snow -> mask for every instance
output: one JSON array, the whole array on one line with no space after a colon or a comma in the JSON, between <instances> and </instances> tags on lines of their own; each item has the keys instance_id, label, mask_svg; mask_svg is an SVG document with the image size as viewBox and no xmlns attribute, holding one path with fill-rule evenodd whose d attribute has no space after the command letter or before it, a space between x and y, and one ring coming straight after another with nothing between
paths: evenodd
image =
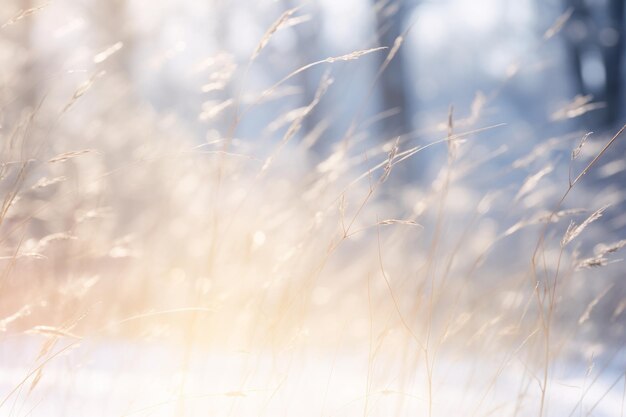
<instances>
[{"instance_id":1,"label":"snow","mask_svg":"<svg viewBox=\"0 0 626 417\"><path fill-rule=\"evenodd\" d=\"M193 350L185 367L186 349L172 345L99 340L83 343L50 361L44 368L41 379L29 395L32 377L0 408L1 416L190 416L307 416L428 415L428 392L425 381L419 376L424 364L418 363L413 373L403 361L379 357L368 364L367 352L354 353L342 348L332 352L320 352L311 348L293 349L275 352L237 352ZM436 360L433 369L432 416L469 416L497 415L538 416L541 391L539 387L540 369L534 374L511 355L456 358L442 353ZM581 416L612 417L621 415L623 396L623 372L617 369L592 369L574 362L564 362L553 368L546 401L545 416ZM33 337L17 337L4 342L1 351L3 366L0 375L0 385L3 396L14 388L32 368L41 341ZM59 350L70 342L62 341L54 350Z\"/></svg>"}]
</instances>

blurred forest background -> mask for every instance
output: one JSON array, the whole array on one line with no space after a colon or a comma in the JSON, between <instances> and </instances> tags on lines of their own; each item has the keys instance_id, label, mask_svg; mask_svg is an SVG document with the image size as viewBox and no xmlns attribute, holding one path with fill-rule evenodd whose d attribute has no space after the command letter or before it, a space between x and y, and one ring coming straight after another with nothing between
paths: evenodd
<instances>
[{"instance_id":1,"label":"blurred forest background","mask_svg":"<svg viewBox=\"0 0 626 417\"><path fill-rule=\"evenodd\" d=\"M263 89L298 67L329 57L378 46L391 48L399 35L406 39L376 85L374 95L360 113L363 120L377 116L368 134L373 140L384 140L399 134L407 141L418 140L429 128L446 119L449 105L454 105L460 117L470 112L473 101L487 108L486 118L507 122L521 136L543 137L582 126L591 132L615 128L623 114L623 2L615 0L484 1L478 6L467 0L433 1L366 1L362 0L293 2L289 1L191 1L150 3L137 0L119 0L103 2L42 2L9 0L3 4L2 54L13 59L5 77L19 72L20 83L3 83L4 96L11 98L12 108L34 107L59 84L101 70L118 79L120 91L159 113L176 115L203 141L208 130L196 121L217 117L216 111L201 112L214 102L223 104L217 128L225 135L231 110L226 102L237 91L249 92ZM319 147L344 134L368 92L368 88L386 57L384 53L369 57L356 68L340 63L332 70L337 85L305 120L309 132L319 128ZM242 120L238 135L253 139L266 130L284 110L311 102L325 68L315 67L293 78L283 93L283 98L261 108ZM251 68L243 87L240 82L252 50L279 15L294 7L298 8ZM207 68L223 68L218 80L207 79ZM545 32L561 17L564 27L550 33ZM565 105L577 111L561 112ZM5 106L4 119L11 118ZM484 96L476 102L477 92Z\"/></svg>"}]
</instances>

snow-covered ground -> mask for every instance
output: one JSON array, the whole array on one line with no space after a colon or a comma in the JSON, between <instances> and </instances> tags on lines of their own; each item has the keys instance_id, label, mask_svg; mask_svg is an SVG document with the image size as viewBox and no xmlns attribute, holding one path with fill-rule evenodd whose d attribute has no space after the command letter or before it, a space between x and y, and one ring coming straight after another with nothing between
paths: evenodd
<instances>
[{"instance_id":1,"label":"snow-covered ground","mask_svg":"<svg viewBox=\"0 0 626 417\"><path fill-rule=\"evenodd\" d=\"M82 343L49 361L43 369L40 379L30 393L36 373L8 398L0 408L0 415L13 417L32 416L50 417L71 416L284 416L405 416L428 415L427 383L399 361L380 357L369 362L367 354L346 351L324 352L303 349L261 353L239 352L193 351L185 365L185 350L180 347L107 341ZM519 360L503 360L504 356L453 358L441 353L433 370L432 416L539 416L541 371L526 369ZM617 365L622 359L616 356L607 369L601 360L591 370L588 364L566 363L552 369L544 416L585 416L608 417L623 416L624 370ZM0 388L4 399L31 371L42 342L38 338L6 338L0 346L1 361ZM58 351L71 342L58 342L53 351ZM418 373L423 374L423 364L417 363Z\"/></svg>"}]
</instances>

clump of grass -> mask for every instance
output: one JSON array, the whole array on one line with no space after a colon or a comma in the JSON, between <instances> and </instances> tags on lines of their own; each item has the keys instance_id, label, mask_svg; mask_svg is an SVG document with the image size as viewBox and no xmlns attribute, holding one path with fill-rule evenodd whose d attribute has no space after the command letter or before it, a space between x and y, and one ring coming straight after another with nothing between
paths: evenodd
<instances>
[{"instance_id":1,"label":"clump of grass","mask_svg":"<svg viewBox=\"0 0 626 417\"><path fill-rule=\"evenodd\" d=\"M618 296L620 284L610 272L611 257L625 246L601 221L612 214L614 201L592 201L583 181L621 136L624 127L607 139L576 133L548 140L516 157L510 169L518 179L506 185L491 181L490 163L507 151L502 147L486 150L479 145L484 134L507 131L507 125L484 123L483 113L499 93L478 93L469 109L451 109L429 132L437 133L416 143L410 133L386 140L372 140L372 127L388 113L366 119L367 102L357 109L346 133L330 139L323 125L308 132L305 122L322 106L324 96L336 86L334 67L338 63L358 67L369 54L387 53L371 84L363 87L370 101L379 79L404 44L404 35L387 51L374 45L299 67L253 94L244 90L247 80L279 31L309 20L297 7L280 14L242 64L223 50L199 66L208 73L197 89L211 96L198 109L198 123L209 132L201 144L189 125L177 117L152 110L136 97L125 74L103 72L65 74L72 79L38 98L33 107L2 96L2 110L11 116L2 128L0 239L0 331L8 350L26 346L24 355L0 400L0 409L16 416L56 402L55 384L89 376L91 353L114 352L116 344L149 356L151 343L170 350L156 358L167 369L156 386L143 391L145 373L133 364L116 376L142 382L120 395L111 381L111 413L134 416L152 412L197 415L216 403L215 413L230 410L232 415L275 414L288 410L297 415L314 409L325 415L459 415L548 415L556 406L570 372L583 377L582 395L564 405L581 412L615 405L614 383L606 389L597 381L621 353L621 344L604 336L618 327L626 304ZM288 98L297 88L288 85L295 77L323 64L327 67L311 100L303 106L277 110L266 141L241 137L242 123L261 106ZM406 184L396 172L399 166L424 163L438 147L447 154L432 183ZM96 51L88 61L98 65L118 60L124 41ZM555 122L591 111L589 100L578 100L555 113ZM568 365L585 355L603 363L597 372ZM5 26L12 27L46 9L17 11ZM308 150L323 136L333 144L316 156ZM86 400L71 383L66 394L77 407ZM563 26L567 13L544 35L547 42ZM571 152L569 166L545 154ZM289 409L291 396L303 402L302 408ZM471 181L487 176L481 187Z\"/></svg>"}]
</instances>

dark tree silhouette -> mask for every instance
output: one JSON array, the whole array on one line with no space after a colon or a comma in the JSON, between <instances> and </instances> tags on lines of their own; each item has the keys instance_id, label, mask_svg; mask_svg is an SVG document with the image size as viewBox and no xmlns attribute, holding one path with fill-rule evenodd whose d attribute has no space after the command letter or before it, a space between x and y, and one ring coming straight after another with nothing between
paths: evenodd
<instances>
[{"instance_id":1,"label":"dark tree silhouette","mask_svg":"<svg viewBox=\"0 0 626 417\"><path fill-rule=\"evenodd\" d=\"M411 116L409 106L409 93L407 89L407 78L405 72L405 61L402 48L387 67L380 80L381 85L382 105L384 110L393 110L393 114L385 118L384 127L385 133L391 135L405 134L411 130ZM398 37L403 34L404 20L409 10L409 5L403 0L379 0L374 2L374 7L376 16L377 32L380 45L391 48ZM387 54L380 54L383 61Z\"/></svg>"},{"instance_id":2,"label":"dark tree silhouette","mask_svg":"<svg viewBox=\"0 0 626 417\"><path fill-rule=\"evenodd\" d=\"M567 6L572 8L573 12L566 31L566 40L577 89L580 94L591 94L595 101L604 102L606 107L591 113L587 121L597 127L610 126L619 121L621 97L623 88L622 75L622 62L624 39L624 0L608 0L595 6L583 0L567 0ZM600 74L593 74L594 68L601 68L605 72ZM601 84L593 81L602 80Z\"/></svg>"},{"instance_id":3,"label":"dark tree silhouette","mask_svg":"<svg viewBox=\"0 0 626 417\"><path fill-rule=\"evenodd\" d=\"M311 21L294 29L294 34L297 46L294 51L296 57L297 67L302 67L319 59L319 34L321 23L321 14L318 6L313 3L307 5L306 11L316 18ZM321 71L306 71L298 77L300 85L302 89L302 105L305 106L311 103L315 96L317 86L319 82ZM315 109L303 120L304 132L311 132L321 122L323 118L318 109ZM291 9L298 6L298 2L291 0L283 0L286 9Z\"/></svg>"}]
</instances>

